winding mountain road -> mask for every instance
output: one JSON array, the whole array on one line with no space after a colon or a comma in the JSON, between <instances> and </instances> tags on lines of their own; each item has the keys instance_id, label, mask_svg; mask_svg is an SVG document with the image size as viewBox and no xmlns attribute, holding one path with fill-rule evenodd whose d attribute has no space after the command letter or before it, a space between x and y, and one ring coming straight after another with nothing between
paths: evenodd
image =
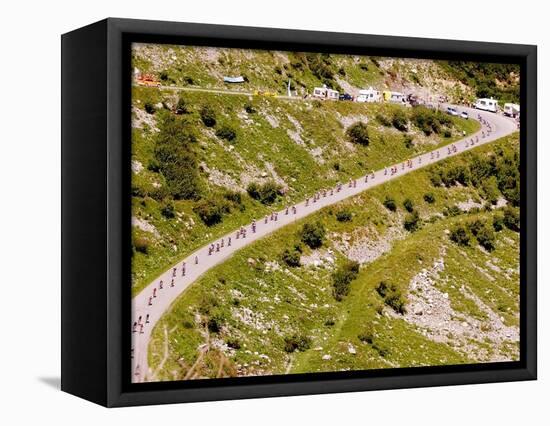
<instances>
[{"instance_id":1,"label":"winding mountain road","mask_svg":"<svg viewBox=\"0 0 550 426\"><path fill-rule=\"evenodd\" d=\"M401 162L361 177L354 181L341 184L340 189L336 187L321 191L314 202L313 197L277 212L276 217L256 219L254 231L253 224L248 224L240 230L236 230L220 238L213 244L208 244L192 253L172 268L163 273L140 292L132 301L132 370L132 382L156 381L149 367L148 360L148 348L153 328L157 322L181 293L209 269L223 262L240 249L287 225L303 218L321 209L413 171L508 135L517 130L515 122L499 115L464 107L457 107L459 112L466 111L472 119L481 118L482 128L475 134L427 153L411 158L412 165ZM214 251L209 253L213 245Z\"/></svg>"}]
</instances>

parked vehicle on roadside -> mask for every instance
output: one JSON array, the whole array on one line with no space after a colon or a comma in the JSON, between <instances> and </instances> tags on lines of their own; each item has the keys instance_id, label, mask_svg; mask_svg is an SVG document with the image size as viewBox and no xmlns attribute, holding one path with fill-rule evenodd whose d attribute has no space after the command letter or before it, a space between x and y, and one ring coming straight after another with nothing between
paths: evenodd
<instances>
[{"instance_id":1,"label":"parked vehicle on roadside","mask_svg":"<svg viewBox=\"0 0 550 426\"><path fill-rule=\"evenodd\" d=\"M368 102L366 103L376 102L380 101L380 96L381 98L380 92L370 87L369 89L365 89L359 90L359 93L355 100L357 102Z\"/></svg>"},{"instance_id":2,"label":"parked vehicle on roadside","mask_svg":"<svg viewBox=\"0 0 550 426\"><path fill-rule=\"evenodd\" d=\"M407 103L406 102L406 98L404 94L400 92L386 91L383 92L383 97L384 101L392 103L403 104Z\"/></svg>"},{"instance_id":3,"label":"parked vehicle on roadside","mask_svg":"<svg viewBox=\"0 0 550 426\"><path fill-rule=\"evenodd\" d=\"M344 101L352 101L353 99L353 98L350 94L346 93L344 93L339 95L339 100Z\"/></svg>"},{"instance_id":4,"label":"parked vehicle on roadside","mask_svg":"<svg viewBox=\"0 0 550 426\"><path fill-rule=\"evenodd\" d=\"M313 97L323 99L334 100L338 100L339 98L339 92L335 90L329 88L328 89L326 85L323 85L323 87L315 87L313 91Z\"/></svg>"},{"instance_id":5,"label":"parked vehicle on roadside","mask_svg":"<svg viewBox=\"0 0 550 426\"><path fill-rule=\"evenodd\" d=\"M505 103L504 106L503 111L504 115L508 116L509 117L515 118L519 117L520 111L520 106L516 104L510 103Z\"/></svg>"},{"instance_id":6,"label":"parked vehicle on roadside","mask_svg":"<svg viewBox=\"0 0 550 426\"><path fill-rule=\"evenodd\" d=\"M452 116L458 116L459 114L456 108L452 107L447 107L446 111L447 113L448 114Z\"/></svg>"},{"instance_id":7,"label":"parked vehicle on roadside","mask_svg":"<svg viewBox=\"0 0 550 426\"><path fill-rule=\"evenodd\" d=\"M460 117L464 119L469 119L469 115L466 111L462 111L460 114Z\"/></svg>"},{"instance_id":8,"label":"parked vehicle on roadside","mask_svg":"<svg viewBox=\"0 0 550 426\"><path fill-rule=\"evenodd\" d=\"M474 105L475 108L478 109L493 112L497 112L498 108L498 101L491 98L479 98L481 99L477 99Z\"/></svg>"}]
</instances>

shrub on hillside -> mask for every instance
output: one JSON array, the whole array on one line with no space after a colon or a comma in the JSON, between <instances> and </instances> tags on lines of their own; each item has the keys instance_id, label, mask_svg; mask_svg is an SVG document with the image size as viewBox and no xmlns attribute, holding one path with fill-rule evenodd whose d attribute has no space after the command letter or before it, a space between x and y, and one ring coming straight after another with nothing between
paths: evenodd
<instances>
[{"instance_id":1,"label":"shrub on hillside","mask_svg":"<svg viewBox=\"0 0 550 426\"><path fill-rule=\"evenodd\" d=\"M385 281L381 281L376 288L377 293L383 298L385 304L391 308L397 313L402 314L406 314L405 304L406 306L406 301L399 287L392 283L388 283Z\"/></svg>"},{"instance_id":2,"label":"shrub on hillside","mask_svg":"<svg viewBox=\"0 0 550 426\"><path fill-rule=\"evenodd\" d=\"M226 140L230 142L234 140L237 136L236 131L230 126L228 125L224 125L217 129L215 133L218 138Z\"/></svg>"},{"instance_id":3,"label":"shrub on hillside","mask_svg":"<svg viewBox=\"0 0 550 426\"><path fill-rule=\"evenodd\" d=\"M154 114L156 111L156 109L154 105L150 102L145 102L144 107L145 111L149 114Z\"/></svg>"},{"instance_id":4,"label":"shrub on hillside","mask_svg":"<svg viewBox=\"0 0 550 426\"><path fill-rule=\"evenodd\" d=\"M161 208L161 215L167 219L171 219L175 217L175 208L173 203L169 202L164 204Z\"/></svg>"},{"instance_id":5,"label":"shrub on hillside","mask_svg":"<svg viewBox=\"0 0 550 426\"><path fill-rule=\"evenodd\" d=\"M133 244L135 251L144 254L148 254L149 250L150 243L149 242L146 238L140 237L134 237L133 240Z\"/></svg>"},{"instance_id":6,"label":"shrub on hillside","mask_svg":"<svg viewBox=\"0 0 550 426\"><path fill-rule=\"evenodd\" d=\"M349 294L349 290L351 282L357 277L359 270L359 263L353 261L349 261L341 267L336 270L332 275L333 289L333 295L336 300L340 301Z\"/></svg>"},{"instance_id":7,"label":"shrub on hillside","mask_svg":"<svg viewBox=\"0 0 550 426\"><path fill-rule=\"evenodd\" d=\"M463 224L458 224L453 226L450 232L449 236L452 241L461 246L468 246L470 243L471 235L467 227Z\"/></svg>"},{"instance_id":8,"label":"shrub on hillside","mask_svg":"<svg viewBox=\"0 0 550 426\"><path fill-rule=\"evenodd\" d=\"M165 178L170 194L176 199L198 199L200 194L200 179L198 171L198 164L194 150L194 146L196 139L187 122L172 115L168 115L163 118L159 125L159 133L157 134L154 155L160 171Z\"/></svg>"},{"instance_id":9,"label":"shrub on hillside","mask_svg":"<svg viewBox=\"0 0 550 426\"><path fill-rule=\"evenodd\" d=\"M410 149L414 147L413 138L411 135L407 134L405 134L404 137L404 144L407 149Z\"/></svg>"},{"instance_id":10,"label":"shrub on hillside","mask_svg":"<svg viewBox=\"0 0 550 426\"><path fill-rule=\"evenodd\" d=\"M417 128L419 128L425 135L440 134L444 127L450 127L453 123L451 119L445 114L439 111L432 110L423 106L416 106L412 109L411 120Z\"/></svg>"},{"instance_id":11,"label":"shrub on hillside","mask_svg":"<svg viewBox=\"0 0 550 426\"><path fill-rule=\"evenodd\" d=\"M411 199L408 198L404 200L403 205L407 212L412 213L414 209L414 205Z\"/></svg>"},{"instance_id":12,"label":"shrub on hillside","mask_svg":"<svg viewBox=\"0 0 550 426\"><path fill-rule=\"evenodd\" d=\"M183 114L187 114L190 112L186 101L181 95L178 99L175 109L175 113L179 115Z\"/></svg>"},{"instance_id":13,"label":"shrub on hillside","mask_svg":"<svg viewBox=\"0 0 550 426\"><path fill-rule=\"evenodd\" d=\"M484 248L489 251L494 250L495 246L495 241L496 239L494 229L486 223L479 228L475 234L474 234L479 244Z\"/></svg>"},{"instance_id":14,"label":"shrub on hillside","mask_svg":"<svg viewBox=\"0 0 550 426\"><path fill-rule=\"evenodd\" d=\"M304 224L301 230L300 234L302 242L311 248L314 249L322 246L325 236L326 232L324 227L322 223L317 221L318 222L308 223Z\"/></svg>"},{"instance_id":15,"label":"shrub on hillside","mask_svg":"<svg viewBox=\"0 0 550 426\"><path fill-rule=\"evenodd\" d=\"M285 249L281 255L282 260L287 266L292 267L297 267L301 266L300 259L301 255L299 251L295 249L294 250L286 249Z\"/></svg>"},{"instance_id":16,"label":"shrub on hillside","mask_svg":"<svg viewBox=\"0 0 550 426\"><path fill-rule=\"evenodd\" d=\"M404 219L403 225L406 230L410 232L414 232L420 228L420 220L419 215L417 211L413 211L413 212L406 215Z\"/></svg>"},{"instance_id":17,"label":"shrub on hillside","mask_svg":"<svg viewBox=\"0 0 550 426\"><path fill-rule=\"evenodd\" d=\"M256 109L254 107L251 103L246 103L244 107L245 111L249 114L253 114L256 113Z\"/></svg>"},{"instance_id":18,"label":"shrub on hillside","mask_svg":"<svg viewBox=\"0 0 550 426\"><path fill-rule=\"evenodd\" d=\"M290 353L297 351L304 351L310 348L311 344L311 339L307 336L295 334L294 335L288 336L284 338L284 348L285 352Z\"/></svg>"},{"instance_id":19,"label":"shrub on hillside","mask_svg":"<svg viewBox=\"0 0 550 426\"><path fill-rule=\"evenodd\" d=\"M520 213L518 208L507 206L504 210L504 225L508 228L514 231L519 232L520 228Z\"/></svg>"},{"instance_id":20,"label":"shrub on hillside","mask_svg":"<svg viewBox=\"0 0 550 426\"><path fill-rule=\"evenodd\" d=\"M376 121L377 121L382 125L386 127L390 127L392 124L392 123L391 119L384 115L385 114L377 113L375 117Z\"/></svg>"},{"instance_id":21,"label":"shrub on hillside","mask_svg":"<svg viewBox=\"0 0 550 426\"><path fill-rule=\"evenodd\" d=\"M374 342L374 330L371 324L364 327L364 328L357 336L360 341L364 343L371 344Z\"/></svg>"},{"instance_id":22,"label":"shrub on hillside","mask_svg":"<svg viewBox=\"0 0 550 426\"><path fill-rule=\"evenodd\" d=\"M366 124L362 122L357 122L352 125L347 129L346 133L351 142L362 145L367 146L370 142L368 129Z\"/></svg>"},{"instance_id":23,"label":"shrub on hillside","mask_svg":"<svg viewBox=\"0 0 550 426\"><path fill-rule=\"evenodd\" d=\"M394 199L388 196L387 195L384 201L383 200L383 205L389 210L393 212L395 212L397 208L397 207L396 203Z\"/></svg>"},{"instance_id":24,"label":"shrub on hillside","mask_svg":"<svg viewBox=\"0 0 550 426\"><path fill-rule=\"evenodd\" d=\"M263 184L259 184L255 182L250 183L247 188L247 192L251 198L259 201L263 204L269 205L276 201L277 197L282 194L282 190L279 184L273 181L269 181Z\"/></svg>"},{"instance_id":25,"label":"shrub on hillside","mask_svg":"<svg viewBox=\"0 0 550 426\"><path fill-rule=\"evenodd\" d=\"M504 221L504 215L502 212L498 211L494 213L493 220L493 228L496 232L500 232L504 227L505 226Z\"/></svg>"},{"instance_id":26,"label":"shrub on hillside","mask_svg":"<svg viewBox=\"0 0 550 426\"><path fill-rule=\"evenodd\" d=\"M492 204L495 205L500 197L500 192L498 188L498 184L496 176L490 176L482 181L481 185L484 198Z\"/></svg>"},{"instance_id":27,"label":"shrub on hillside","mask_svg":"<svg viewBox=\"0 0 550 426\"><path fill-rule=\"evenodd\" d=\"M241 348L241 343L239 339L238 338L230 337L226 342L226 343L229 348L237 350Z\"/></svg>"},{"instance_id":28,"label":"shrub on hillside","mask_svg":"<svg viewBox=\"0 0 550 426\"><path fill-rule=\"evenodd\" d=\"M352 215L351 211L344 209L345 210L340 210L340 211L336 213L336 219L340 222L348 222L352 220Z\"/></svg>"},{"instance_id":29,"label":"shrub on hillside","mask_svg":"<svg viewBox=\"0 0 550 426\"><path fill-rule=\"evenodd\" d=\"M454 217L459 215L463 212L462 211L457 205L452 205L450 206L445 208L443 212L444 215L450 217Z\"/></svg>"},{"instance_id":30,"label":"shrub on hillside","mask_svg":"<svg viewBox=\"0 0 550 426\"><path fill-rule=\"evenodd\" d=\"M199 217L207 226L212 226L221 222L224 215L230 212L230 209L228 204L222 200L212 199L206 199L198 202L193 209L193 210Z\"/></svg>"},{"instance_id":31,"label":"shrub on hillside","mask_svg":"<svg viewBox=\"0 0 550 426\"><path fill-rule=\"evenodd\" d=\"M201 119L205 126L210 127L214 127L216 124L216 115L213 109L208 105L203 105L200 111L200 115Z\"/></svg>"},{"instance_id":32,"label":"shrub on hillside","mask_svg":"<svg viewBox=\"0 0 550 426\"><path fill-rule=\"evenodd\" d=\"M430 203L428 204L433 204L435 201L435 196L433 193L429 192L429 193L424 194L423 198L425 202Z\"/></svg>"},{"instance_id":33,"label":"shrub on hillside","mask_svg":"<svg viewBox=\"0 0 550 426\"><path fill-rule=\"evenodd\" d=\"M391 122L393 127L398 130L401 131L406 131L408 128L408 119L406 113L401 109L396 109L393 113Z\"/></svg>"},{"instance_id":34,"label":"shrub on hillside","mask_svg":"<svg viewBox=\"0 0 550 426\"><path fill-rule=\"evenodd\" d=\"M220 313L216 313L208 319L207 323L207 327L210 332L213 333L219 333L221 330L224 323L224 318Z\"/></svg>"}]
</instances>

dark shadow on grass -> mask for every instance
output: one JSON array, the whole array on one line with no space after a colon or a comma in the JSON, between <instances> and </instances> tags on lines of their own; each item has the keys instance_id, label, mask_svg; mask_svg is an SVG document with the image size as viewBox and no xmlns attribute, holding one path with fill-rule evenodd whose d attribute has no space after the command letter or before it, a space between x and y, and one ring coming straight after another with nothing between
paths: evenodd
<instances>
[{"instance_id":1,"label":"dark shadow on grass","mask_svg":"<svg viewBox=\"0 0 550 426\"><path fill-rule=\"evenodd\" d=\"M61 381L60 377L39 377L38 380L43 383L57 390L60 390L61 385Z\"/></svg>"}]
</instances>

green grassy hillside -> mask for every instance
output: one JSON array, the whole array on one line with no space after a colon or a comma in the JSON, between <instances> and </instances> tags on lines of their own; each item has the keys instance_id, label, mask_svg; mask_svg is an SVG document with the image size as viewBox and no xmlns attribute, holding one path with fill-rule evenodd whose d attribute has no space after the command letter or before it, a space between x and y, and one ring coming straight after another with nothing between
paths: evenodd
<instances>
[{"instance_id":1,"label":"green grassy hillside","mask_svg":"<svg viewBox=\"0 0 550 426\"><path fill-rule=\"evenodd\" d=\"M349 102L294 101L282 99L193 92L178 93L153 88L133 87L132 204L134 221L133 292L137 292L163 271L196 248L241 225L292 202L303 199L320 189L410 157L461 137L462 132L471 133L478 129L478 123L419 109L383 104L361 104ZM353 143L348 135L350 127L359 122L366 123L369 143ZM272 186L274 196L257 200L246 194L251 184ZM442 123L434 127L426 127L421 114Z\"/></svg>"},{"instance_id":2,"label":"green grassy hillside","mask_svg":"<svg viewBox=\"0 0 550 426\"><path fill-rule=\"evenodd\" d=\"M241 250L225 263L209 271L180 296L155 328L150 347L149 358L156 380L274 374L468 363L518 359L519 284L518 183L518 138L516 134L428 168L419 170L321 211ZM304 242L303 224L323 227L324 233L320 247L313 249ZM375 147L374 142L364 160L370 160ZM320 177L325 169L317 165ZM378 128L382 135L390 131Z\"/></svg>"}]
</instances>

